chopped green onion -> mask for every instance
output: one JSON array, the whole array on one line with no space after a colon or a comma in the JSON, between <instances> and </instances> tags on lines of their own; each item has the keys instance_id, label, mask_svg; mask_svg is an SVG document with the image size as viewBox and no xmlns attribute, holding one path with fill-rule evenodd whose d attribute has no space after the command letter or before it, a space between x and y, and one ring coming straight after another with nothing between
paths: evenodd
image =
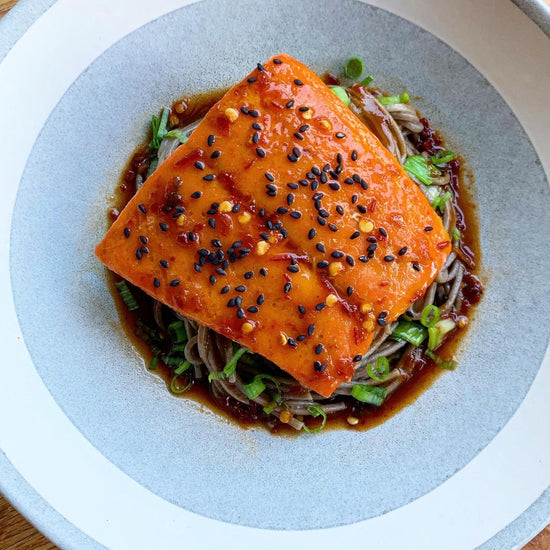
<instances>
[{"instance_id":1,"label":"chopped green onion","mask_svg":"<svg viewBox=\"0 0 550 550\"><path fill-rule=\"evenodd\" d=\"M181 394L187 391L188 391L192 384L192 379L189 379L188 383L185 387L181 388L176 387L175 383L179 375L176 374L171 380L170 385L170 390L175 394Z\"/></svg>"},{"instance_id":2,"label":"chopped green onion","mask_svg":"<svg viewBox=\"0 0 550 550\"><path fill-rule=\"evenodd\" d=\"M455 227L454 227L451 233L451 238L452 236L453 241L457 242L460 241L461 237L461 232Z\"/></svg>"},{"instance_id":3,"label":"chopped green onion","mask_svg":"<svg viewBox=\"0 0 550 550\"><path fill-rule=\"evenodd\" d=\"M183 321L179 320L172 323L168 326L168 332L174 344L181 344L187 341L188 337L185 329L185 325Z\"/></svg>"},{"instance_id":4,"label":"chopped green onion","mask_svg":"<svg viewBox=\"0 0 550 550\"><path fill-rule=\"evenodd\" d=\"M186 143L188 139L188 137L186 133L180 129L173 129L165 134L164 138L177 138L180 142L182 144Z\"/></svg>"},{"instance_id":5,"label":"chopped green onion","mask_svg":"<svg viewBox=\"0 0 550 550\"><path fill-rule=\"evenodd\" d=\"M436 168L432 166L429 166L427 160L421 155L415 155L408 157L402 167L412 176L414 176L417 180L426 185L432 185L434 176L440 175L440 171Z\"/></svg>"},{"instance_id":6,"label":"chopped green onion","mask_svg":"<svg viewBox=\"0 0 550 550\"><path fill-rule=\"evenodd\" d=\"M313 434L318 433L323 430L326 424L327 419L327 415L325 411L318 405L309 405L308 410L313 417L315 418L322 415L322 423L318 428L312 429L308 428L304 423L303 429L308 433Z\"/></svg>"},{"instance_id":7,"label":"chopped green onion","mask_svg":"<svg viewBox=\"0 0 550 550\"><path fill-rule=\"evenodd\" d=\"M276 386L280 397L280 393L279 384L276 378L270 375L266 374L257 374L249 384L244 384L243 388L246 394L249 399L256 399L266 388L266 387L262 380L269 380L273 382Z\"/></svg>"},{"instance_id":8,"label":"chopped green onion","mask_svg":"<svg viewBox=\"0 0 550 550\"><path fill-rule=\"evenodd\" d=\"M161 357L162 361L166 366L171 367L179 367L185 361L185 357L179 353L174 354L168 353Z\"/></svg>"},{"instance_id":9,"label":"chopped green onion","mask_svg":"<svg viewBox=\"0 0 550 550\"><path fill-rule=\"evenodd\" d=\"M422 325L428 328L432 327L439 321L440 315L440 311L438 307L432 304L425 307L422 311L420 321Z\"/></svg>"},{"instance_id":10,"label":"chopped green onion","mask_svg":"<svg viewBox=\"0 0 550 550\"><path fill-rule=\"evenodd\" d=\"M351 57L347 62L345 66L345 73L347 77L354 80L360 78L363 73L364 69L364 64L361 58L357 57Z\"/></svg>"},{"instance_id":11,"label":"chopped green onion","mask_svg":"<svg viewBox=\"0 0 550 550\"><path fill-rule=\"evenodd\" d=\"M129 311L133 311L139 309L139 305L135 299L127 284L126 280L121 280L121 281L114 283L118 290L122 299L129 310Z\"/></svg>"},{"instance_id":12,"label":"chopped green onion","mask_svg":"<svg viewBox=\"0 0 550 550\"><path fill-rule=\"evenodd\" d=\"M156 370L158 365L159 359L158 355L154 355L151 360L149 366L149 370Z\"/></svg>"},{"instance_id":13,"label":"chopped green onion","mask_svg":"<svg viewBox=\"0 0 550 550\"><path fill-rule=\"evenodd\" d=\"M420 346L427 336L426 328L412 321L402 320L393 331L390 337L395 340L404 340L416 346Z\"/></svg>"},{"instance_id":14,"label":"chopped green onion","mask_svg":"<svg viewBox=\"0 0 550 550\"><path fill-rule=\"evenodd\" d=\"M433 200L432 205L435 211L438 207L440 211L443 212L443 209L447 201L452 197L452 193L448 190L444 195L440 196L438 196Z\"/></svg>"},{"instance_id":15,"label":"chopped green onion","mask_svg":"<svg viewBox=\"0 0 550 550\"><path fill-rule=\"evenodd\" d=\"M366 366L366 370L371 379L376 381L381 382L385 381L389 375L390 369L389 360L385 357L379 356L376 361L376 368L373 363L368 363Z\"/></svg>"},{"instance_id":16,"label":"chopped green onion","mask_svg":"<svg viewBox=\"0 0 550 550\"><path fill-rule=\"evenodd\" d=\"M387 394L387 389L384 387L364 385L362 384L357 384L352 387L351 393L352 397L359 401L377 406L380 406L383 402Z\"/></svg>"},{"instance_id":17,"label":"chopped green onion","mask_svg":"<svg viewBox=\"0 0 550 550\"><path fill-rule=\"evenodd\" d=\"M160 355L161 351L160 347L162 343L160 336L157 330L146 325L139 317L136 321L136 335L144 341L148 346L154 355Z\"/></svg>"},{"instance_id":18,"label":"chopped green onion","mask_svg":"<svg viewBox=\"0 0 550 550\"><path fill-rule=\"evenodd\" d=\"M149 145L150 149L158 149L162 140L168 132L167 127L168 120L170 109L164 108L161 116L160 121L157 116L153 115L151 121L151 125L153 137Z\"/></svg>"},{"instance_id":19,"label":"chopped green onion","mask_svg":"<svg viewBox=\"0 0 550 550\"><path fill-rule=\"evenodd\" d=\"M456 328L456 323L451 319L444 319L439 321L432 327L428 328L429 337L428 346L428 350L433 350L437 348L443 341L447 334Z\"/></svg>"},{"instance_id":20,"label":"chopped green onion","mask_svg":"<svg viewBox=\"0 0 550 550\"><path fill-rule=\"evenodd\" d=\"M457 362L453 360L444 360L430 350L425 350L425 355L426 355L435 362L436 365L441 368L451 370L455 369L457 365Z\"/></svg>"},{"instance_id":21,"label":"chopped green onion","mask_svg":"<svg viewBox=\"0 0 550 550\"><path fill-rule=\"evenodd\" d=\"M208 381L210 382L213 380L217 380L226 378L223 372L224 371L213 371L209 373L208 377Z\"/></svg>"},{"instance_id":22,"label":"chopped green onion","mask_svg":"<svg viewBox=\"0 0 550 550\"><path fill-rule=\"evenodd\" d=\"M452 151L444 150L445 151L440 151L434 156L430 157L431 162L436 165L442 165L454 160L455 156L455 155Z\"/></svg>"},{"instance_id":23,"label":"chopped green onion","mask_svg":"<svg viewBox=\"0 0 550 550\"><path fill-rule=\"evenodd\" d=\"M174 374L179 375L186 371L187 370L191 367L191 365L190 361L186 360L181 364L181 365L174 370Z\"/></svg>"},{"instance_id":24,"label":"chopped green onion","mask_svg":"<svg viewBox=\"0 0 550 550\"><path fill-rule=\"evenodd\" d=\"M347 92L343 87L339 86L335 86L329 89L347 106L349 106L350 102L350 100Z\"/></svg>"},{"instance_id":25,"label":"chopped green onion","mask_svg":"<svg viewBox=\"0 0 550 550\"><path fill-rule=\"evenodd\" d=\"M360 85L364 87L368 86L373 80L374 79L372 76L368 76L360 82Z\"/></svg>"},{"instance_id":26,"label":"chopped green onion","mask_svg":"<svg viewBox=\"0 0 550 550\"><path fill-rule=\"evenodd\" d=\"M157 159L155 156L155 158L151 160L147 173L147 178L151 176L157 168L159 163L158 157Z\"/></svg>"},{"instance_id":27,"label":"chopped green onion","mask_svg":"<svg viewBox=\"0 0 550 550\"><path fill-rule=\"evenodd\" d=\"M401 94L392 96L380 97L377 98L379 102L384 105L390 104L407 103L409 102L410 98L409 94L406 91Z\"/></svg>"},{"instance_id":28,"label":"chopped green onion","mask_svg":"<svg viewBox=\"0 0 550 550\"><path fill-rule=\"evenodd\" d=\"M275 409L278 404L274 399L270 404L264 407L263 410L266 414L270 414Z\"/></svg>"},{"instance_id":29,"label":"chopped green onion","mask_svg":"<svg viewBox=\"0 0 550 550\"><path fill-rule=\"evenodd\" d=\"M226 377L231 376L235 372L239 358L246 353L251 351L246 348L241 346L234 354L224 367L223 372Z\"/></svg>"}]
</instances>

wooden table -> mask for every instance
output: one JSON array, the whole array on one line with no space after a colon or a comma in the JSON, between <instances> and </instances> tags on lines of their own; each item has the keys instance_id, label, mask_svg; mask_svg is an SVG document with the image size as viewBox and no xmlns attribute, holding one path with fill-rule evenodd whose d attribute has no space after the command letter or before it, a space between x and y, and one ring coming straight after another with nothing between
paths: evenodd
<instances>
[{"instance_id":1,"label":"wooden table","mask_svg":"<svg viewBox=\"0 0 550 550\"><path fill-rule=\"evenodd\" d=\"M42 535L30 524L0 495L0 550L58 550L56 546L49 541ZM525 546L523 550L550 550L550 524L541 533ZM0 0L0 19L16 4L18 0ZM545 1L550 5L550 0Z\"/></svg>"}]
</instances>

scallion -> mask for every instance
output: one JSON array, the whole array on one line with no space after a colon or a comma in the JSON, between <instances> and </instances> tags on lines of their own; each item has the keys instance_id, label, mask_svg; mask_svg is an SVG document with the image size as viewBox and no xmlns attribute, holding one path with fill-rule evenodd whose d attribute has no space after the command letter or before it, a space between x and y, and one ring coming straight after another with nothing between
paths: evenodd
<instances>
[{"instance_id":1,"label":"scallion","mask_svg":"<svg viewBox=\"0 0 550 550\"><path fill-rule=\"evenodd\" d=\"M385 398L387 394L387 390L385 387L364 385L365 384L355 384L352 389L351 392L352 397L359 401L377 406L379 406L383 403Z\"/></svg>"},{"instance_id":2,"label":"scallion","mask_svg":"<svg viewBox=\"0 0 550 550\"><path fill-rule=\"evenodd\" d=\"M447 201L452 197L452 193L448 190L444 195L440 196L438 196L434 199L432 203L432 207L436 210L439 209L442 213L444 208Z\"/></svg>"},{"instance_id":3,"label":"scallion","mask_svg":"<svg viewBox=\"0 0 550 550\"><path fill-rule=\"evenodd\" d=\"M432 185L434 176L440 175L440 171L436 168L432 166L429 166L427 160L421 155L415 155L408 157L402 167L412 176L425 185Z\"/></svg>"},{"instance_id":4,"label":"scallion","mask_svg":"<svg viewBox=\"0 0 550 550\"><path fill-rule=\"evenodd\" d=\"M374 79L372 76L368 76L360 82L360 85L364 87L368 86L373 80Z\"/></svg>"},{"instance_id":5,"label":"scallion","mask_svg":"<svg viewBox=\"0 0 550 550\"><path fill-rule=\"evenodd\" d=\"M430 350L425 350L425 355L432 359L437 366L444 369L451 370L455 369L457 365L457 362L453 360L444 360Z\"/></svg>"},{"instance_id":6,"label":"scallion","mask_svg":"<svg viewBox=\"0 0 550 550\"><path fill-rule=\"evenodd\" d=\"M402 320L393 331L390 337L395 340L404 340L416 346L420 346L427 336L426 328L414 322L406 320Z\"/></svg>"},{"instance_id":7,"label":"scallion","mask_svg":"<svg viewBox=\"0 0 550 550\"><path fill-rule=\"evenodd\" d=\"M179 375L188 370L191 366L191 365L190 361L186 360L172 372L174 372L174 374Z\"/></svg>"},{"instance_id":8,"label":"scallion","mask_svg":"<svg viewBox=\"0 0 550 550\"><path fill-rule=\"evenodd\" d=\"M451 232L451 236L453 240L453 241L457 242L460 241L461 237L461 233L455 226Z\"/></svg>"},{"instance_id":9,"label":"scallion","mask_svg":"<svg viewBox=\"0 0 550 550\"><path fill-rule=\"evenodd\" d=\"M428 350L435 350L442 343L444 339L450 332L456 328L456 323L451 319L444 319L439 321L433 326L428 329L429 336L428 345Z\"/></svg>"},{"instance_id":10,"label":"scallion","mask_svg":"<svg viewBox=\"0 0 550 550\"><path fill-rule=\"evenodd\" d=\"M423 326L427 328L433 327L439 320L440 316L440 311L438 307L432 304L425 307L422 311L420 321Z\"/></svg>"},{"instance_id":11,"label":"scallion","mask_svg":"<svg viewBox=\"0 0 550 550\"><path fill-rule=\"evenodd\" d=\"M218 380L226 378L223 372L224 371L213 371L209 373L208 377L208 381L211 382L213 380Z\"/></svg>"},{"instance_id":12,"label":"scallion","mask_svg":"<svg viewBox=\"0 0 550 550\"><path fill-rule=\"evenodd\" d=\"M127 284L126 280L121 280L121 281L114 283L118 290L122 299L130 312L139 309L139 305L135 299Z\"/></svg>"},{"instance_id":13,"label":"scallion","mask_svg":"<svg viewBox=\"0 0 550 550\"><path fill-rule=\"evenodd\" d=\"M348 78L356 80L361 77L364 71L364 64L362 59L358 57L351 57L347 62L345 66L345 73Z\"/></svg>"},{"instance_id":14,"label":"scallion","mask_svg":"<svg viewBox=\"0 0 550 550\"><path fill-rule=\"evenodd\" d=\"M318 428L312 429L308 428L304 423L303 429L308 433L313 434L318 433L323 430L326 424L327 419L327 415L323 408L318 405L309 405L308 410L313 417L315 418L322 415L322 423Z\"/></svg>"},{"instance_id":15,"label":"scallion","mask_svg":"<svg viewBox=\"0 0 550 550\"><path fill-rule=\"evenodd\" d=\"M239 358L247 353L251 351L246 348L241 346L234 354L224 367L223 372L226 377L231 376L235 372Z\"/></svg>"},{"instance_id":16,"label":"scallion","mask_svg":"<svg viewBox=\"0 0 550 550\"><path fill-rule=\"evenodd\" d=\"M192 384L192 379L190 379L185 387L181 388L176 387L175 383L176 381L179 377L179 375L175 374L171 380L170 385L170 390L175 394L181 394L189 390Z\"/></svg>"},{"instance_id":17,"label":"scallion","mask_svg":"<svg viewBox=\"0 0 550 550\"><path fill-rule=\"evenodd\" d=\"M149 149L158 149L162 140L168 132L167 127L168 119L170 111L165 107L162 112L160 120L157 116L153 115L151 121L151 125L153 137L149 145Z\"/></svg>"},{"instance_id":18,"label":"scallion","mask_svg":"<svg viewBox=\"0 0 550 550\"><path fill-rule=\"evenodd\" d=\"M442 165L454 160L455 156L454 152L447 150L440 151L435 155L430 157L431 162L436 165Z\"/></svg>"},{"instance_id":19,"label":"scallion","mask_svg":"<svg viewBox=\"0 0 550 550\"><path fill-rule=\"evenodd\" d=\"M150 369L148 370L156 370L158 365L159 359L158 355L154 355L151 360L148 368Z\"/></svg>"},{"instance_id":20,"label":"scallion","mask_svg":"<svg viewBox=\"0 0 550 550\"><path fill-rule=\"evenodd\" d=\"M269 380L274 383L280 397L280 390L279 383L276 378L270 375L266 374L257 374L252 380L249 384L244 384L243 388L246 394L249 399L255 399L266 389L266 385L264 384L263 380Z\"/></svg>"},{"instance_id":21,"label":"scallion","mask_svg":"<svg viewBox=\"0 0 550 550\"><path fill-rule=\"evenodd\" d=\"M383 356L379 356L376 361L376 366L372 363L368 363L366 366L366 370L370 378L376 381L381 382L385 381L389 375L390 369L389 362L387 358Z\"/></svg>"},{"instance_id":22,"label":"scallion","mask_svg":"<svg viewBox=\"0 0 550 550\"><path fill-rule=\"evenodd\" d=\"M182 144L186 143L188 139L188 137L186 133L180 129L175 129L171 130L165 134L164 138L177 138L180 142Z\"/></svg>"},{"instance_id":23,"label":"scallion","mask_svg":"<svg viewBox=\"0 0 550 550\"><path fill-rule=\"evenodd\" d=\"M391 104L408 103L410 99L410 95L406 92L400 93L402 94L392 96L380 97L377 98L379 102L384 105Z\"/></svg>"},{"instance_id":24,"label":"scallion","mask_svg":"<svg viewBox=\"0 0 550 550\"><path fill-rule=\"evenodd\" d=\"M350 102L350 100L347 92L343 87L339 86L335 86L329 89L347 106L349 106Z\"/></svg>"},{"instance_id":25,"label":"scallion","mask_svg":"<svg viewBox=\"0 0 550 550\"><path fill-rule=\"evenodd\" d=\"M180 320L171 323L168 327L168 332L171 338L173 344L181 344L187 341L188 337L186 331L184 322ZM176 351L173 348L172 351Z\"/></svg>"}]
</instances>

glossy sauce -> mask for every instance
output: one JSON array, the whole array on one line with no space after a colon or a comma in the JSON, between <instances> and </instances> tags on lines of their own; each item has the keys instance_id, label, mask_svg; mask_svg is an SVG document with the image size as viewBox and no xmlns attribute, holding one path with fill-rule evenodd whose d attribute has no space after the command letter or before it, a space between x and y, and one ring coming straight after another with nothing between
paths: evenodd
<instances>
[{"instance_id":1,"label":"glossy sauce","mask_svg":"<svg viewBox=\"0 0 550 550\"><path fill-rule=\"evenodd\" d=\"M417 349L406 359L406 367L412 374L411 378L400 386L380 408L366 405L348 397L348 408L341 413L329 416L326 428L369 429L383 422L416 400L435 380L443 371ZM468 267L468 272L464 275L463 304L460 315L472 316L472 307L479 301L483 288L476 275L476 264L480 257L478 224L471 187L473 180L472 174L465 174L461 159L455 159L448 166L456 208L456 224L461 233L460 249L456 251ZM195 400L243 426L264 425L262 409L254 403L250 408L228 397L221 404L210 394L209 385L205 379L194 382L190 390L181 395ZM109 221L114 221L119 213L134 194L135 175L147 173L150 162L146 145L136 150L123 173L114 204L109 213ZM170 125L182 128L204 115L217 100L223 95L223 91L216 91L190 99L180 99L173 104ZM152 354L145 342L134 334L138 314L127 309L114 285L120 277L110 273L111 290L126 334L149 364ZM445 149L442 138L430 127L426 118L421 120L425 127L416 146L421 152L426 151L431 155ZM467 330L467 327L453 333L436 352L445 359L452 357ZM136 288L133 292L140 305L139 316L147 324L154 325L149 296ZM172 370L159 362L154 373L162 377L169 390L173 375ZM270 428L273 433L296 434L295 430L277 421ZM350 426L348 417L357 418L357 424ZM307 425L314 428L318 420L312 420Z\"/></svg>"}]
</instances>

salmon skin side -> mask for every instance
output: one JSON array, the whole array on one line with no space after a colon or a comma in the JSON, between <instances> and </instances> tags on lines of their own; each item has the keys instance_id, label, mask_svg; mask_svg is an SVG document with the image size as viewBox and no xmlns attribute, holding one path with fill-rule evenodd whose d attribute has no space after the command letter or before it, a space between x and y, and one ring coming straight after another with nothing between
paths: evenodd
<instances>
[{"instance_id":1,"label":"salmon skin side","mask_svg":"<svg viewBox=\"0 0 550 550\"><path fill-rule=\"evenodd\" d=\"M352 379L356 363L368 350L376 332L399 317L426 292L451 251L450 239L434 209L387 149L309 68L284 53L257 67L213 106L188 139L153 173L120 214L98 246L95 254L107 267L175 311L206 326L272 361L303 385L328 398L341 383Z\"/></svg>"}]
</instances>

